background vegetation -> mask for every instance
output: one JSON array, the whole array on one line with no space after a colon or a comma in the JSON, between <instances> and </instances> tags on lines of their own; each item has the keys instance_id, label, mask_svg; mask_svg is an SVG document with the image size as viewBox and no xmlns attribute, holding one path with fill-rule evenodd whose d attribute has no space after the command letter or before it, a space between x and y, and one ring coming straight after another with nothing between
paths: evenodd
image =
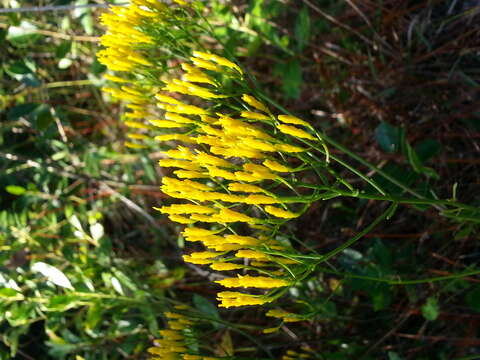
<instances>
[{"instance_id":1,"label":"background vegetation","mask_svg":"<svg viewBox=\"0 0 480 360\"><path fill-rule=\"evenodd\" d=\"M162 314L169 304L189 303L203 319L198 337L213 354L279 358L287 349L309 345L319 359L480 359L480 304L478 227L467 218L450 221L431 209L402 206L391 221L383 223L353 247L345 250L306 281L291 290L284 302L287 311L308 315L309 321L282 324L279 332L261 335L263 329L280 323L264 316L262 308L217 311L210 271L181 262L182 240L179 229L150 209L166 199L159 189L162 172L156 165L159 153L124 149L125 127L118 119L123 107L100 92L104 67L95 60L101 30L96 19L103 9L83 6L95 1L4 1L4 7L54 6L73 5L76 9L0 13L1 68L0 99L1 118L0 143L0 359L142 359L164 321ZM277 1L261 0L219 1L209 1L216 23L229 25L216 31L228 50L235 53L273 99L418 192L441 198L452 198L478 206L480 202L479 187L480 115L479 4L475 1L333 1L327 0ZM315 204L303 217L289 223L288 231L306 244L299 251L313 248L321 254L337 247L371 221L379 203L336 199ZM451 276L448 280L434 281L439 276ZM428 278L432 281L405 281Z\"/></svg>"}]
</instances>

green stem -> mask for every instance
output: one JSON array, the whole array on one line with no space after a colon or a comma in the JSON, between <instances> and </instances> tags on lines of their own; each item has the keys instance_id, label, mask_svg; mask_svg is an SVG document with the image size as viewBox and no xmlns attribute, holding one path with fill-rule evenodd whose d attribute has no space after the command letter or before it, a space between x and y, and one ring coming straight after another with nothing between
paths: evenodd
<instances>
[{"instance_id":1,"label":"green stem","mask_svg":"<svg viewBox=\"0 0 480 360\"><path fill-rule=\"evenodd\" d=\"M374 171L386 179L406 192L420 199L425 199L425 197L417 192L413 190L385 172L381 169L367 161L362 158L351 151L350 150L326 135L322 134L322 137L325 141L355 160ZM437 210L442 210L441 208Z\"/></svg>"},{"instance_id":2,"label":"green stem","mask_svg":"<svg viewBox=\"0 0 480 360\"><path fill-rule=\"evenodd\" d=\"M480 274L480 270L474 270L465 272L458 274L421 279L413 280L393 280L391 279L374 277L370 276L358 275L340 272L335 271L328 268L318 267L318 265L316 269L326 273L330 273L335 275L342 276L348 278L354 278L382 282L392 285L410 285L442 281L462 278L466 277Z\"/></svg>"},{"instance_id":3,"label":"green stem","mask_svg":"<svg viewBox=\"0 0 480 360\"><path fill-rule=\"evenodd\" d=\"M461 203L449 200L424 199L420 199L396 197L388 195L383 195L385 196L368 194L357 191L353 192L344 191L334 188L330 188L326 186L318 186L307 184L297 183L296 185L313 189L329 191L337 193L340 196L352 197L362 199L385 201L388 201L403 204L431 205L432 206L439 205L451 206L460 209L475 211L479 211L478 208ZM300 202L302 201L307 202L313 202L322 199L322 195L312 197L303 196Z\"/></svg>"},{"instance_id":4,"label":"green stem","mask_svg":"<svg viewBox=\"0 0 480 360\"><path fill-rule=\"evenodd\" d=\"M325 255L323 255L316 265L326 261L335 256L339 253L345 249L349 247L359 240L368 233L374 228L382 221L391 217L393 214L398 204L394 202L390 206L386 211L385 211L378 217L368 226L352 238L334 250Z\"/></svg>"}]
</instances>

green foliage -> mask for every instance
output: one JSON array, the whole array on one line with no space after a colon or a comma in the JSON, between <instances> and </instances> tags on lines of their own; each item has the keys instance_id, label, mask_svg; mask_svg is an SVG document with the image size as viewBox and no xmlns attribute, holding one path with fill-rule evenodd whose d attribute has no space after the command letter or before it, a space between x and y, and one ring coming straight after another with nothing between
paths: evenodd
<instances>
[{"instance_id":1,"label":"green foliage","mask_svg":"<svg viewBox=\"0 0 480 360\"><path fill-rule=\"evenodd\" d=\"M397 10L384 1L374 11L360 3L354 10L345 2L324 1L310 2L338 22L334 23L304 2L257 0L232 3L218 0L209 3L216 39L202 39L217 52L237 56L277 103L290 102L293 111L352 147L396 182L387 181L375 168L365 171L381 188L398 197L410 196L405 187L427 200L461 199L473 205L469 210L440 209L419 203L399 208L392 219L375 227L369 234L290 289L277 303L307 320L300 323L283 323L278 333L259 336L262 329L271 326L260 309L225 312L217 309L207 274L178 264L179 254L173 249L179 229L161 219L149 209L165 199L156 186L160 173L155 166L159 150L127 153L123 147L125 129L117 121L122 106L101 95L103 67L93 56L98 47L91 37L102 33L96 24L99 11L86 8L66 12L2 14L0 107L2 119L0 148L0 360L26 355L38 359L142 359L158 330L165 327L161 314L169 300L179 303L188 298L208 324L201 328L202 336L218 344L211 353L279 358L291 340L313 345L319 359L449 359L464 353L467 359L477 350L468 344L476 325L468 319L480 311L480 289L476 284L478 273L478 225L469 221L478 217L476 142L479 120L472 103L478 87L478 64L469 34L475 34L476 17L467 21L457 3L448 10L425 0L415 7ZM276 236L303 253L328 254L360 231L383 207L383 202L326 197L322 202ZM190 52L192 43L182 30L156 34ZM159 59L158 77L173 64L167 56ZM197 350L206 346L202 340L192 340L190 345ZM81 0L49 3L84 5L90 2ZM376 194L373 186L365 186L360 195ZM343 169L337 177L351 179L352 173ZM313 181L308 175L301 180L310 186ZM29 6L31 2L18 1L20 6Z\"/></svg>"}]
</instances>

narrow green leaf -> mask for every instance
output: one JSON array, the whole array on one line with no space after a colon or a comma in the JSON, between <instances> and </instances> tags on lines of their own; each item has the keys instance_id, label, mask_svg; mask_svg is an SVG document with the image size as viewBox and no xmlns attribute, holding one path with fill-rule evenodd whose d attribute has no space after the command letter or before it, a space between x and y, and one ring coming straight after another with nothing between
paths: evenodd
<instances>
[{"instance_id":1,"label":"narrow green leaf","mask_svg":"<svg viewBox=\"0 0 480 360\"><path fill-rule=\"evenodd\" d=\"M10 186L6 186L5 189L8 193L19 196L24 194L27 190L24 187L15 185L8 185Z\"/></svg>"},{"instance_id":2,"label":"narrow green leaf","mask_svg":"<svg viewBox=\"0 0 480 360\"><path fill-rule=\"evenodd\" d=\"M212 318L216 319L220 319L220 315L219 314L216 306L212 304L209 300L197 294L193 294L193 302L195 306L199 311Z\"/></svg>"},{"instance_id":3,"label":"narrow green leaf","mask_svg":"<svg viewBox=\"0 0 480 360\"><path fill-rule=\"evenodd\" d=\"M302 51L308 42L310 37L311 25L309 13L308 9L305 5L300 12L297 18L295 25L295 36L297 43L297 47L298 53Z\"/></svg>"},{"instance_id":4,"label":"narrow green leaf","mask_svg":"<svg viewBox=\"0 0 480 360\"><path fill-rule=\"evenodd\" d=\"M398 151L400 147L400 137L401 133L400 129L389 124L383 121L375 130L375 138L378 144L382 150L388 153L393 153Z\"/></svg>"},{"instance_id":5,"label":"narrow green leaf","mask_svg":"<svg viewBox=\"0 0 480 360\"><path fill-rule=\"evenodd\" d=\"M301 86L303 82L302 73L301 67L299 61L296 59L286 63L278 63L275 68L275 74L281 79L282 83L282 89L286 97L291 98L299 98L301 91Z\"/></svg>"}]
</instances>

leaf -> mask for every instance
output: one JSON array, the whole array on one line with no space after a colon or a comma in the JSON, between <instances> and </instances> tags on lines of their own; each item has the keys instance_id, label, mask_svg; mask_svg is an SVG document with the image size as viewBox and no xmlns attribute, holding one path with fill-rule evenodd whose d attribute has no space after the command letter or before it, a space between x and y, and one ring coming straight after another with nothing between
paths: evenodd
<instances>
[{"instance_id":1,"label":"leaf","mask_svg":"<svg viewBox=\"0 0 480 360\"><path fill-rule=\"evenodd\" d=\"M37 103L26 103L24 104L17 105L10 109L7 115L7 119L11 121L13 120L17 120L21 118L25 118L29 117L32 112L38 107L41 105Z\"/></svg>"},{"instance_id":2,"label":"leaf","mask_svg":"<svg viewBox=\"0 0 480 360\"><path fill-rule=\"evenodd\" d=\"M9 66L5 68L6 72L11 75L23 75L27 74L32 73L32 70L22 61L16 61Z\"/></svg>"},{"instance_id":3,"label":"leaf","mask_svg":"<svg viewBox=\"0 0 480 360\"><path fill-rule=\"evenodd\" d=\"M39 272L55 285L74 290L69 280L62 271L53 266L43 262L37 262L32 265L31 270L35 272Z\"/></svg>"},{"instance_id":4,"label":"leaf","mask_svg":"<svg viewBox=\"0 0 480 360\"><path fill-rule=\"evenodd\" d=\"M387 285L383 284L378 284L370 289L366 289L369 293L372 299L373 306L375 311L383 310L389 306L392 300L391 288Z\"/></svg>"},{"instance_id":5,"label":"leaf","mask_svg":"<svg viewBox=\"0 0 480 360\"><path fill-rule=\"evenodd\" d=\"M1 289L0 290L0 298L21 297L22 299L23 297L23 295L15 290L11 288L3 288Z\"/></svg>"},{"instance_id":6,"label":"leaf","mask_svg":"<svg viewBox=\"0 0 480 360\"><path fill-rule=\"evenodd\" d=\"M230 357L234 356L234 351L233 342L229 331L227 330L222 336L220 344L218 346L217 350L215 351L218 356L226 357Z\"/></svg>"},{"instance_id":7,"label":"leaf","mask_svg":"<svg viewBox=\"0 0 480 360\"><path fill-rule=\"evenodd\" d=\"M10 325L14 327L21 326L33 321L37 316L35 310L36 305L34 303L22 302L18 302L13 304L5 314L6 318Z\"/></svg>"},{"instance_id":8,"label":"leaf","mask_svg":"<svg viewBox=\"0 0 480 360\"><path fill-rule=\"evenodd\" d=\"M404 147L406 151L407 158L414 171L418 173L423 174L429 177L436 178L434 179L439 179L439 175L431 168L425 167L415 151L411 145L406 142L405 141Z\"/></svg>"},{"instance_id":9,"label":"leaf","mask_svg":"<svg viewBox=\"0 0 480 360\"><path fill-rule=\"evenodd\" d=\"M297 43L298 52L302 51L308 42L310 37L311 25L309 13L308 9L305 5L300 12L297 18L295 25L295 36Z\"/></svg>"},{"instance_id":10,"label":"leaf","mask_svg":"<svg viewBox=\"0 0 480 360\"><path fill-rule=\"evenodd\" d=\"M383 121L375 130L375 138L377 142L382 150L388 153L393 153L398 151L400 147L401 130L400 129L389 124Z\"/></svg>"},{"instance_id":11,"label":"leaf","mask_svg":"<svg viewBox=\"0 0 480 360\"><path fill-rule=\"evenodd\" d=\"M11 194L19 196L24 194L27 190L24 187L16 185L9 185L5 187L6 192L10 193Z\"/></svg>"},{"instance_id":12,"label":"leaf","mask_svg":"<svg viewBox=\"0 0 480 360\"><path fill-rule=\"evenodd\" d=\"M102 224L97 222L96 224L90 225L90 233L93 239L96 241L103 237L104 233L104 228Z\"/></svg>"},{"instance_id":13,"label":"leaf","mask_svg":"<svg viewBox=\"0 0 480 360\"><path fill-rule=\"evenodd\" d=\"M37 33L37 27L32 23L23 19L19 25L20 26L10 26L7 32L6 39L16 46L24 46L30 44L43 36Z\"/></svg>"},{"instance_id":14,"label":"leaf","mask_svg":"<svg viewBox=\"0 0 480 360\"><path fill-rule=\"evenodd\" d=\"M428 320L432 321L436 320L439 314L439 309L438 300L434 297L428 297L427 300L426 304L421 307L422 313L422 314L426 320Z\"/></svg>"},{"instance_id":15,"label":"leaf","mask_svg":"<svg viewBox=\"0 0 480 360\"><path fill-rule=\"evenodd\" d=\"M298 98L301 92L300 89L303 82L301 66L298 60L293 60L286 63L277 63L275 69L275 74L281 79L282 83L282 89L287 98Z\"/></svg>"},{"instance_id":16,"label":"leaf","mask_svg":"<svg viewBox=\"0 0 480 360\"><path fill-rule=\"evenodd\" d=\"M64 41L58 45L55 51L55 53L56 57L60 59L65 57L70 51L72 46L72 42L70 41Z\"/></svg>"},{"instance_id":17,"label":"leaf","mask_svg":"<svg viewBox=\"0 0 480 360\"><path fill-rule=\"evenodd\" d=\"M61 58L58 63L58 68L62 70L69 68L72 64L73 62L71 59L67 58Z\"/></svg>"},{"instance_id":18,"label":"leaf","mask_svg":"<svg viewBox=\"0 0 480 360\"><path fill-rule=\"evenodd\" d=\"M477 286L472 290L467 293L465 298L466 302L474 311L479 312L480 312L480 286Z\"/></svg>"},{"instance_id":19,"label":"leaf","mask_svg":"<svg viewBox=\"0 0 480 360\"><path fill-rule=\"evenodd\" d=\"M79 305L78 301L78 297L77 297L73 295L58 295L50 298L49 303L48 301L47 307L48 311L60 311L62 312L76 307Z\"/></svg>"},{"instance_id":20,"label":"leaf","mask_svg":"<svg viewBox=\"0 0 480 360\"><path fill-rule=\"evenodd\" d=\"M50 106L43 104L41 104L38 108L34 110L33 115L33 120L37 129L41 131L43 131L47 129L50 124L54 121L54 118L52 114L52 110Z\"/></svg>"},{"instance_id":21,"label":"leaf","mask_svg":"<svg viewBox=\"0 0 480 360\"><path fill-rule=\"evenodd\" d=\"M375 241L373 247L371 248L372 254L375 259L380 265L383 271L387 271L391 268L393 260L391 249L384 244L380 239L375 239Z\"/></svg>"},{"instance_id":22,"label":"leaf","mask_svg":"<svg viewBox=\"0 0 480 360\"><path fill-rule=\"evenodd\" d=\"M105 305L104 307L100 302L95 302L88 308L85 320L85 326L89 329L91 330L95 328L102 318L102 314L105 309Z\"/></svg>"},{"instance_id":23,"label":"leaf","mask_svg":"<svg viewBox=\"0 0 480 360\"><path fill-rule=\"evenodd\" d=\"M389 351L388 354L388 360L402 360L400 356L395 352Z\"/></svg>"},{"instance_id":24,"label":"leaf","mask_svg":"<svg viewBox=\"0 0 480 360\"><path fill-rule=\"evenodd\" d=\"M209 300L197 294L193 294L193 302L195 307L201 312L210 317L214 319L220 319L220 317L216 306L212 304Z\"/></svg>"},{"instance_id":25,"label":"leaf","mask_svg":"<svg viewBox=\"0 0 480 360\"><path fill-rule=\"evenodd\" d=\"M125 274L121 271L116 268L112 268L112 272L121 284L132 291L134 291L138 290L138 288L134 281L133 281Z\"/></svg>"},{"instance_id":26,"label":"leaf","mask_svg":"<svg viewBox=\"0 0 480 360\"><path fill-rule=\"evenodd\" d=\"M433 139L427 139L415 145L415 150L420 160L425 163L425 162L439 154L441 150L441 144L437 141Z\"/></svg>"}]
</instances>

